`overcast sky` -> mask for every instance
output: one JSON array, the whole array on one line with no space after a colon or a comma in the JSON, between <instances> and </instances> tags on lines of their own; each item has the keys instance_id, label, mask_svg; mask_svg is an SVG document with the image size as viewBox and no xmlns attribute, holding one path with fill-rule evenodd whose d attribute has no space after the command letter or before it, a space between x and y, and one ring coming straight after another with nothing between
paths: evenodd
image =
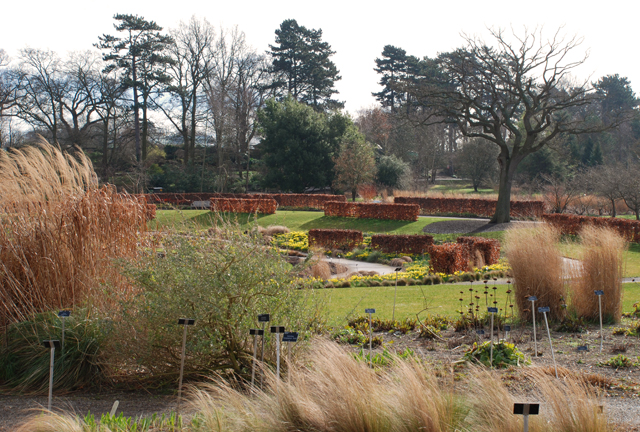
<instances>
[{"instance_id":1,"label":"overcast sky","mask_svg":"<svg viewBox=\"0 0 640 432\"><path fill-rule=\"evenodd\" d=\"M275 30L283 20L291 18L308 28L323 29L323 37L337 53L332 57L343 78L337 83L338 99L346 101L346 109L353 113L376 102L370 92L379 91L377 74L373 71L374 61L386 44L395 45L418 57L435 55L457 48L463 44L461 33L487 37L487 27L513 27L517 31L542 25L549 34L564 25L564 33L584 38L580 51L590 51L589 59L576 74L581 80L592 76L592 81L604 75L616 73L628 77L636 92L640 92L640 62L637 51L638 35L637 22L640 15L640 4L637 0L597 2L559 0L515 1L466 1L356 1L350 0L302 1L271 1L151 0L58 0L3 1L0 29L0 46L13 56L23 47L50 49L63 55L68 51L91 49L100 34L115 34L113 17L115 13L136 14L155 21L166 29L176 26L180 20L187 21L192 15L209 20L215 26L231 27L237 25L246 35L248 42L259 51L267 50L269 44L274 44Z\"/></svg>"}]
</instances>

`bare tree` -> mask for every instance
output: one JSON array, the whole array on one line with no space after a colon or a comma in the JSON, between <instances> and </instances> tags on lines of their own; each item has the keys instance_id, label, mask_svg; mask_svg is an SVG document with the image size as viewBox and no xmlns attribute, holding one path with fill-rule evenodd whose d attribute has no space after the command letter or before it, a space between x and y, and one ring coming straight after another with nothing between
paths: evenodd
<instances>
[{"instance_id":1,"label":"bare tree","mask_svg":"<svg viewBox=\"0 0 640 432\"><path fill-rule=\"evenodd\" d=\"M605 198L610 202L611 208L610 213L612 218L617 216L616 202L622 198L621 193L621 188L625 175L623 166L603 165L591 169L585 173L585 181L589 188L597 194Z\"/></svg>"},{"instance_id":2,"label":"bare tree","mask_svg":"<svg viewBox=\"0 0 640 432\"><path fill-rule=\"evenodd\" d=\"M562 213L566 212L568 208L584 190L584 185L582 181L582 176L578 175L568 179L557 175L551 175L544 174L540 176L541 188L544 194L544 199L548 207L552 208L552 213Z\"/></svg>"},{"instance_id":3,"label":"bare tree","mask_svg":"<svg viewBox=\"0 0 640 432\"><path fill-rule=\"evenodd\" d=\"M5 123L10 127L12 113L12 109L16 106L17 100L16 98L17 84L8 67L10 63L10 59L4 50L0 49L0 148L4 145L6 140L5 133ZM11 138L11 133L9 130L9 141Z\"/></svg>"},{"instance_id":4,"label":"bare tree","mask_svg":"<svg viewBox=\"0 0 640 432\"><path fill-rule=\"evenodd\" d=\"M640 177L638 174L640 167L636 164L634 164L625 169L620 176L621 180L620 189L620 195L626 204L635 214L636 220L640 220Z\"/></svg>"},{"instance_id":5,"label":"bare tree","mask_svg":"<svg viewBox=\"0 0 640 432\"><path fill-rule=\"evenodd\" d=\"M181 22L177 28L169 32L174 42L169 46L168 51L174 62L168 66L167 72L172 78L171 84L165 88L170 93L170 99L167 104L161 103L158 106L183 138L183 145L185 150L184 163L186 164L195 158L195 149L197 125L201 119L202 109L199 102L205 100L201 92L204 83L211 71L213 60L213 51L215 40L215 32L213 27L205 18L201 21L192 16L188 23Z\"/></svg>"},{"instance_id":6,"label":"bare tree","mask_svg":"<svg viewBox=\"0 0 640 432\"><path fill-rule=\"evenodd\" d=\"M458 169L460 173L471 181L475 192L477 192L481 184L488 182L491 178L495 176L497 169L497 163L498 149L491 143L480 138L473 138L463 145L462 149L458 153L456 160Z\"/></svg>"},{"instance_id":7,"label":"bare tree","mask_svg":"<svg viewBox=\"0 0 640 432\"><path fill-rule=\"evenodd\" d=\"M466 46L451 53L443 54L437 60L439 74L405 82L405 87L420 108L434 121L454 122L464 136L484 138L498 146L500 153L498 159L500 169L498 202L492 222L508 222L510 218L510 203L512 183L519 163L528 155L541 149L559 135L591 132L602 129L602 125L588 127L579 114L586 114L586 108L592 101L593 89L587 82L576 85L567 85L569 74L584 62L586 55L571 61L582 40L575 38L565 40L558 32L548 41L543 40L541 32L525 30L522 36L514 34L512 43L502 30L489 30L496 46L492 47L477 38L465 37Z\"/></svg>"}]
</instances>

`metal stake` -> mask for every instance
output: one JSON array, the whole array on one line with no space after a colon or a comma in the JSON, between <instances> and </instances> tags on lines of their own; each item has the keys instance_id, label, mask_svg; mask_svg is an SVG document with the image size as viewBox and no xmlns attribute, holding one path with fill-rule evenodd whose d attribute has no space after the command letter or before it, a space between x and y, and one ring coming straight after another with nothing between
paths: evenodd
<instances>
[{"instance_id":1,"label":"metal stake","mask_svg":"<svg viewBox=\"0 0 640 432\"><path fill-rule=\"evenodd\" d=\"M279 380L280 378L280 336L278 333L276 336L276 346L277 362L277 366L276 375Z\"/></svg>"},{"instance_id":2,"label":"metal stake","mask_svg":"<svg viewBox=\"0 0 640 432\"><path fill-rule=\"evenodd\" d=\"M54 369L55 349L61 347L60 341L56 340L46 340L42 341L42 345L46 348L50 348L50 374L49 381L48 404L48 410L50 411L52 407L52 396L54 380Z\"/></svg>"},{"instance_id":3,"label":"metal stake","mask_svg":"<svg viewBox=\"0 0 640 432\"><path fill-rule=\"evenodd\" d=\"M372 365L372 314L375 313L375 309L365 309L365 313L369 314L369 360L370 368Z\"/></svg>"},{"instance_id":4,"label":"metal stake","mask_svg":"<svg viewBox=\"0 0 640 432\"><path fill-rule=\"evenodd\" d=\"M490 348L490 366L492 369L493 365L493 341L494 321L494 315L495 314L491 313L491 329Z\"/></svg>"},{"instance_id":5,"label":"metal stake","mask_svg":"<svg viewBox=\"0 0 640 432\"><path fill-rule=\"evenodd\" d=\"M392 316L392 321L395 321L395 309L396 305L397 289L398 272L402 270L401 266L400 268L395 268L394 273L395 271L395 283L394 302Z\"/></svg>"},{"instance_id":6,"label":"metal stake","mask_svg":"<svg viewBox=\"0 0 640 432\"><path fill-rule=\"evenodd\" d=\"M48 405L48 409L50 412L52 405L52 396L54 372L54 364L55 350L55 346L51 344L50 353L50 377L49 382Z\"/></svg>"},{"instance_id":7,"label":"metal stake","mask_svg":"<svg viewBox=\"0 0 640 432\"><path fill-rule=\"evenodd\" d=\"M251 383L252 389L255 385L255 376L257 357L257 343L258 339L257 339L259 335L263 335L259 329L250 329L250 335L254 335L254 346L253 353L252 370L252 374Z\"/></svg>"},{"instance_id":8,"label":"metal stake","mask_svg":"<svg viewBox=\"0 0 640 432\"><path fill-rule=\"evenodd\" d=\"M195 321L194 319L188 319L182 318L178 320L178 324L184 327L183 331L183 335L181 355L181 360L179 380L178 398L178 402L177 413L180 414L181 401L183 380L184 364L185 363L186 347L187 327L190 325L194 325Z\"/></svg>"},{"instance_id":9,"label":"metal stake","mask_svg":"<svg viewBox=\"0 0 640 432\"><path fill-rule=\"evenodd\" d=\"M265 327L265 323L263 320L262 324L262 328L261 347L261 364L264 368L264 348L265 338L264 333ZM262 390L263 386L263 383L264 373L261 373L260 380L260 387Z\"/></svg>"},{"instance_id":10,"label":"metal stake","mask_svg":"<svg viewBox=\"0 0 640 432\"><path fill-rule=\"evenodd\" d=\"M605 293L601 290L597 290L593 292L598 296L599 306L599 311L600 331L601 340L600 343L600 353L602 353L603 347L603 329L602 310L602 306L601 301L602 295Z\"/></svg>"},{"instance_id":11,"label":"metal stake","mask_svg":"<svg viewBox=\"0 0 640 432\"><path fill-rule=\"evenodd\" d=\"M538 298L534 296L532 296L528 298L532 303L532 309L531 307L532 312L533 322L534 345L534 356L537 357L537 343L536 330L535 309L535 302Z\"/></svg>"},{"instance_id":12,"label":"metal stake","mask_svg":"<svg viewBox=\"0 0 640 432\"><path fill-rule=\"evenodd\" d=\"M554 365L555 372L556 378L558 378L557 363L556 365L555 357L552 345L552 340L550 334L547 317L546 314L548 308L543 308L545 309L543 312L544 318L550 344L550 348Z\"/></svg>"}]
</instances>

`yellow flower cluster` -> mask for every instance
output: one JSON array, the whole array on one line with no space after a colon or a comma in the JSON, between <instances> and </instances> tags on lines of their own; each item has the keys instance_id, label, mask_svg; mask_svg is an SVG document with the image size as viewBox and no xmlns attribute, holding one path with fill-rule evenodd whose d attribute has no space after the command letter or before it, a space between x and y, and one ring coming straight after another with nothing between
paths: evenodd
<instances>
[{"instance_id":1,"label":"yellow flower cluster","mask_svg":"<svg viewBox=\"0 0 640 432\"><path fill-rule=\"evenodd\" d=\"M302 231L293 231L291 232L277 235L273 239L273 244L281 248L289 249L294 250L307 251L309 246L307 233Z\"/></svg>"}]
</instances>

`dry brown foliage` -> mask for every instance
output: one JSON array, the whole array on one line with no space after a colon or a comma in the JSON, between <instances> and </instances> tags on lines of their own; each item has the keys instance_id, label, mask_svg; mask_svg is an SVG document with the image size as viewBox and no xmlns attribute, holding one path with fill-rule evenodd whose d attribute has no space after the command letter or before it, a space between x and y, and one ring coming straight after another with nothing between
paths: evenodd
<instances>
[{"instance_id":1,"label":"dry brown foliage","mask_svg":"<svg viewBox=\"0 0 640 432\"><path fill-rule=\"evenodd\" d=\"M274 235L285 234L290 232L289 228L285 226L275 225L271 225L264 229L263 228L262 234L273 237Z\"/></svg>"},{"instance_id":2,"label":"dry brown foliage","mask_svg":"<svg viewBox=\"0 0 640 432\"><path fill-rule=\"evenodd\" d=\"M111 261L115 258L135 255L140 238L139 234L146 229L145 204L130 196L117 193L113 187L103 187L98 190L90 160L83 154L68 155L43 141L36 146L0 152L0 182L4 185L0 200L0 309L6 323L22 319L31 314L47 310L72 307L93 294L95 299L104 298L97 291L101 283L108 281L118 283L120 276Z\"/></svg>"},{"instance_id":3,"label":"dry brown foliage","mask_svg":"<svg viewBox=\"0 0 640 432\"><path fill-rule=\"evenodd\" d=\"M602 303L603 317L616 322L620 322L622 309L622 284L624 256L626 245L624 238L611 228L597 227L587 225L581 230L582 246L581 266L574 270L572 289L572 303L578 315L591 319L599 319L598 297L594 294L594 290L603 290Z\"/></svg>"},{"instance_id":4,"label":"dry brown foliage","mask_svg":"<svg viewBox=\"0 0 640 432\"><path fill-rule=\"evenodd\" d=\"M560 235L556 229L547 224L544 224L530 229L515 229L507 230L504 239L506 255L512 270L515 281L514 285L516 301L519 315L524 321L531 321L531 303L527 300L529 296L536 296L538 300L534 306L550 306L550 319L555 320L561 319L564 311L562 307L562 297L566 298L566 290L563 275L563 260L558 245Z\"/></svg>"}]
</instances>

